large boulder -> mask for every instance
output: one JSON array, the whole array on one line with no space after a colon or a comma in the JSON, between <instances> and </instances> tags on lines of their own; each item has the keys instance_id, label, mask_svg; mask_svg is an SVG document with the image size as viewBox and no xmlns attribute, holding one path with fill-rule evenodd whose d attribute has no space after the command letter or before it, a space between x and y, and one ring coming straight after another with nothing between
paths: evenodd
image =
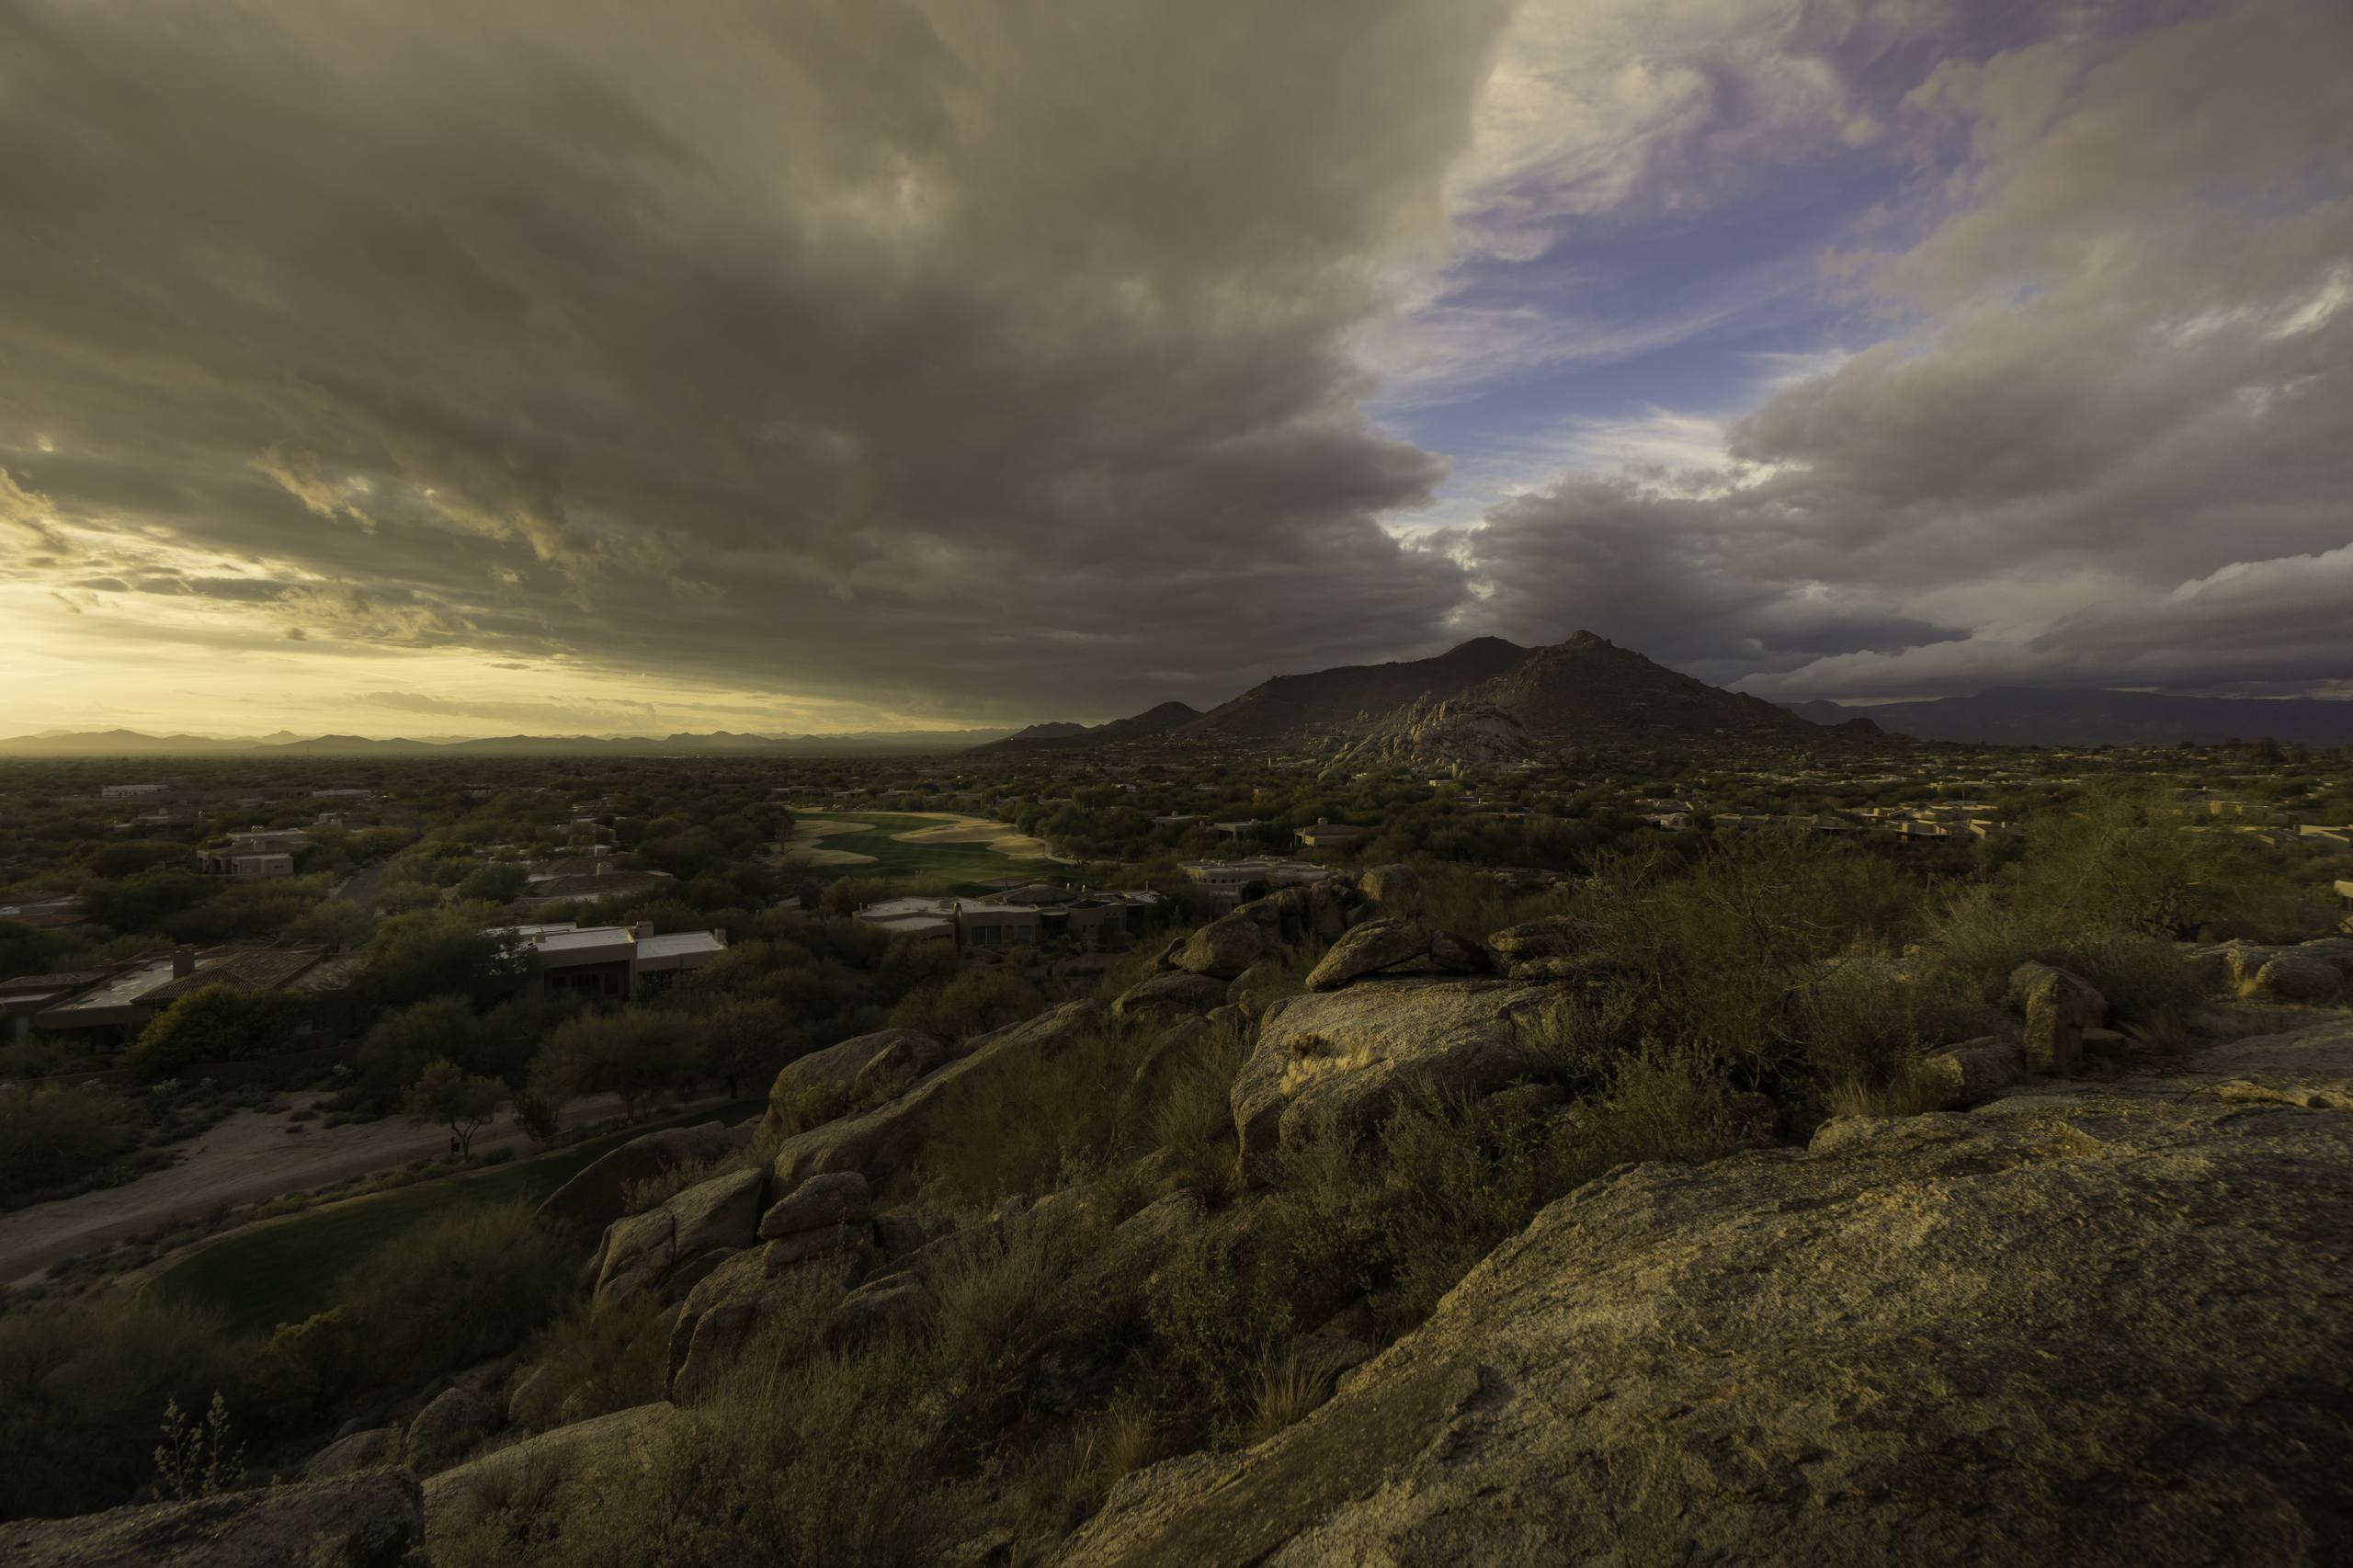
<instances>
[{"instance_id":1,"label":"large boulder","mask_svg":"<svg viewBox=\"0 0 2353 1568\"><path fill-rule=\"evenodd\" d=\"M1424 892L1421 879L1412 867L1403 864L1390 864L1370 868L1363 873L1358 885L1363 895L1371 902L1381 915L1392 917L1416 915L1422 908Z\"/></svg>"},{"instance_id":2,"label":"large boulder","mask_svg":"<svg viewBox=\"0 0 2353 1568\"><path fill-rule=\"evenodd\" d=\"M1984 1037L1923 1058L1911 1069L1915 1084L1941 1108L1957 1108L1984 1100L2018 1077L2022 1064L2018 1048L1995 1037Z\"/></svg>"},{"instance_id":3,"label":"large boulder","mask_svg":"<svg viewBox=\"0 0 2353 1568\"><path fill-rule=\"evenodd\" d=\"M2245 989L2249 998L2304 1004L2324 1003L2336 999L2343 984L2343 973L2322 957L2290 950L2267 960L2250 979Z\"/></svg>"},{"instance_id":4,"label":"large boulder","mask_svg":"<svg viewBox=\"0 0 2353 1568\"><path fill-rule=\"evenodd\" d=\"M586 1235L598 1234L626 1213L624 1189L679 1167L715 1162L745 1144L748 1135L715 1121L695 1127L658 1131L635 1138L588 1165L540 1203L536 1216L545 1222Z\"/></svg>"},{"instance_id":5,"label":"large boulder","mask_svg":"<svg viewBox=\"0 0 2353 1568\"><path fill-rule=\"evenodd\" d=\"M951 1053L943 1040L923 1030L893 1028L855 1037L793 1061L779 1071L769 1090L768 1108L760 1128L761 1137L773 1142L801 1128L809 1118L852 1096L862 1077L869 1084L883 1074L904 1074L909 1082L934 1069Z\"/></svg>"},{"instance_id":6,"label":"large boulder","mask_svg":"<svg viewBox=\"0 0 2353 1568\"><path fill-rule=\"evenodd\" d=\"M768 1172L756 1165L728 1173L680 1191L655 1209L620 1220L608 1229L594 1263L594 1294L598 1305L612 1304L657 1287L675 1267L715 1250L742 1247L755 1237Z\"/></svg>"},{"instance_id":7,"label":"large boulder","mask_svg":"<svg viewBox=\"0 0 2353 1568\"><path fill-rule=\"evenodd\" d=\"M1366 915L1366 906L1360 894L1337 879L1324 879L1309 885L1308 924L1313 935L1325 941L1336 940Z\"/></svg>"},{"instance_id":8,"label":"large boulder","mask_svg":"<svg viewBox=\"0 0 2353 1568\"><path fill-rule=\"evenodd\" d=\"M1438 931L1432 933L1428 956L1438 967L1450 972L1468 974L1485 974L1496 972L1501 966L1495 951L1484 942L1452 932Z\"/></svg>"},{"instance_id":9,"label":"large boulder","mask_svg":"<svg viewBox=\"0 0 2353 1568\"><path fill-rule=\"evenodd\" d=\"M313 1564L388 1568L408 1562L426 1541L426 1517L420 1483L404 1471L387 1468L324 1480L228 1493L189 1501L135 1506L74 1518L28 1520L0 1524L0 1562L14 1568L310 1568Z\"/></svg>"},{"instance_id":10,"label":"large boulder","mask_svg":"<svg viewBox=\"0 0 2353 1568\"><path fill-rule=\"evenodd\" d=\"M1465 1095L1487 1092L1525 1074L1528 1047L1542 1027L1554 993L1502 981L1391 979L1367 982L1338 991L1283 998L1268 1009L1230 1093L1245 1171L1255 1171L1273 1148L1306 1135L1326 1120L1357 1127L1370 1123L1415 1083Z\"/></svg>"},{"instance_id":11,"label":"large boulder","mask_svg":"<svg viewBox=\"0 0 2353 1568\"><path fill-rule=\"evenodd\" d=\"M2032 960L2016 968L2009 979L2009 995L2024 1011L2023 1050L2026 1067L2032 1071L2063 1074L2071 1071L2081 1054L2084 1030L2105 1023L2106 1001L2100 993L2079 975Z\"/></svg>"},{"instance_id":12,"label":"large boulder","mask_svg":"<svg viewBox=\"0 0 2353 1568\"><path fill-rule=\"evenodd\" d=\"M1430 935L1418 922L1409 919L1378 918L1354 927L1333 945L1306 977L1305 985L1310 992L1336 990L1362 976L1421 959L1430 951Z\"/></svg>"},{"instance_id":13,"label":"large boulder","mask_svg":"<svg viewBox=\"0 0 2353 1568\"><path fill-rule=\"evenodd\" d=\"M1580 950L1582 939L1574 923L1564 916L1552 915L1492 933L1487 938L1487 944L1508 964L1533 960L1574 958Z\"/></svg>"},{"instance_id":14,"label":"large boulder","mask_svg":"<svg viewBox=\"0 0 2353 1568\"><path fill-rule=\"evenodd\" d=\"M1101 1005L1083 1000L1061 1005L1035 1017L977 1038L961 1056L928 1074L891 1102L871 1111L837 1119L785 1141L775 1153L772 1170L780 1187L790 1191L813 1176L832 1171L858 1171L878 1187L915 1155L935 1121L982 1085L1002 1074L1028 1073L1046 1066L1071 1042L1102 1021ZM1221 1001L1223 988L1215 982L1182 976L1215 989Z\"/></svg>"},{"instance_id":15,"label":"large boulder","mask_svg":"<svg viewBox=\"0 0 2353 1568\"><path fill-rule=\"evenodd\" d=\"M1193 933L1176 960L1175 968L1196 974L1212 976L1230 982L1262 958L1280 953L1279 935L1251 915L1237 911L1203 925Z\"/></svg>"},{"instance_id":16,"label":"large boulder","mask_svg":"<svg viewBox=\"0 0 2353 1568\"><path fill-rule=\"evenodd\" d=\"M439 1469L461 1457L499 1427L502 1414L494 1405L462 1388L450 1387L426 1404L411 1421L403 1442L402 1456L408 1467L421 1471Z\"/></svg>"},{"instance_id":17,"label":"large boulder","mask_svg":"<svg viewBox=\"0 0 2353 1568\"><path fill-rule=\"evenodd\" d=\"M360 1430L336 1438L304 1463L301 1472L303 1480L323 1480L400 1462L404 1433L396 1426Z\"/></svg>"},{"instance_id":18,"label":"large boulder","mask_svg":"<svg viewBox=\"0 0 2353 1568\"><path fill-rule=\"evenodd\" d=\"M862 1224L872 1216L872 1193L865 1176L850 1170L814 1176L778 1200L760 1217L758 1236L765 1241L800 1233Z\"/></svg>"},{"instance_id":19,"label":"large boulder","mask_svg":"<svg viewBox=\"0 0 2353 1568\"><path fill-rule=\"evenodd\" d=\"M1744 1153L1698 1167L1653 1163L1624 1167L1551 1206L1462 1279L1422 1326L1353 1373L1322 1408L1254 1448L1179 1458L1130 1475L1057 1559L1063 1568L1438 1562L1972 1563L1996 1564L2306 1563L2353 1561L2345 1467L2353 1377L2353 1116L2313 1106L2353 1104L2353 1026L2338 1021L2303 1034L2214 1049L2172 1076L2021 1085L1972 1112L1865 1121L1822 1151Z\"/></svg>"},{"instance_id":20,"label":"large boulder","mask_svg":"<svg viewBox=\"0 0 2353 1568\"><path fill-rule=\"evenodd\" d=\"M1225 1003L1230 983L1212 976L1180 970L1153 975L1126 991L1110 1004L1113 1017L1165 1023L1201 1015Z\"/></svg>"}]
</instances>

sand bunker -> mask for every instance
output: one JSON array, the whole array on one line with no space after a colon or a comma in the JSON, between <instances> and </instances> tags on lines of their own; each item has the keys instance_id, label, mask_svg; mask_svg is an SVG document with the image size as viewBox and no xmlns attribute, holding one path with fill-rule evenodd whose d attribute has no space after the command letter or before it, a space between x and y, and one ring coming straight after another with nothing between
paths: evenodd
<instances>
[{"instance_id":1,"label":"sand bunker","mask_svg":"<svg viewBox=\"0 0 2353 1568\"><path fill-rule=\"evenodd\" d=\"M941 825L904 831L891 835L899 841L914 843L968 844L985 846L1011 858L1056 858L1044 840L1021 833L1010 824L955 812L913 812L899 813L937 820Z\"/></svg>"},{"instance_id":2,"label":"sand bunker","mask_svg":"<svg viewBox=\"0 0 2353 1568\"><path fill-rule=\"evenodd\" d=\"M794 824L792 837L779 852L780 863L794 866L840 866L875 863L875 857L849 850L824 847L816 842L830 835L874 832L871 824L858 822L798 819Z\"/></svg>"}]
</instances>

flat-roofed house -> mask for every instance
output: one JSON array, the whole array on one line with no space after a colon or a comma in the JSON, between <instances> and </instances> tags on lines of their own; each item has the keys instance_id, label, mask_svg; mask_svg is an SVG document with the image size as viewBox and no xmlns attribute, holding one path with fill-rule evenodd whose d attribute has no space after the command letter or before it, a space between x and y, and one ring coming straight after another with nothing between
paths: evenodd
<instances>
[{"instance_id":1,"label":"flat-roofed house","mask_svg":"<svg viewBox=\"0 0 2353 1568\"><path fill-rule=\"evenodd\" d=\"M205 874L244 880L291 877L294 873L294 854L310 843L307 832L298 829L270 830L256 827L229 835L225 846L198 852L198 869Z\"/></svg>"},{"instance_id":2,"label":"flat-roofed house","mask_svg":"<svg viewBox=\"0 0 2353 1568\"><path fill-rule=\"evenodd\" d=\"M301 984L326 958L321 948L262 948L226 946L204 949L184 945L171 952L137 960L52 1000L30 1017L31 1028L41 1033L87 1033L100 1045L127 1045L151 1017L188 994L217 984L244 993L308 988Z\"/></svg>"},{"instance_id":3,"label":"flat-roofed house","mask_svg":"<svg viewBox=\"0 0 2353 1568\"><path fill-rule=\"evenodd\" d=\"M633 926L581 926L569 922L496 927L494 932L516 937L531 954L541 986L550 993L565 991L597 1000L624 1001L673 985L681 973L699 967L727 947L723 929L655 936L649 922Z\"/></svg>"}]
</instances>

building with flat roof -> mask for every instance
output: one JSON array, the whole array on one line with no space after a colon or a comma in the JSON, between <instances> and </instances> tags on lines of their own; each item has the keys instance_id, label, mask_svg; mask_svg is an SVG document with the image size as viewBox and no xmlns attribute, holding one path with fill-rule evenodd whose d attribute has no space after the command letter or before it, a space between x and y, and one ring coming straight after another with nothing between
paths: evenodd
<instances>
[{"instance_id":1,"label":"building with flat roof","mask_svg":"<svg viewBox=\"0 0 2353 1568\"><path fill-rule=\"evenodd\" d=\"M852 918L894 937L952 942L958 949L996 950L1058 942L1095 949L1142 934L1163 900L1150 890L1081 891L1032 882L984 897L902 897L866 905Z\"/></svg>"},{"instance_id":2,"label":"building with flat roof","mask_svg":"<svg viewBox=\"0 0 2353 1568\"><path fill-rule=\"evenodd\" d=\"M188 994L217 984L245 993L319 988L302 983L313 977L326 957L324 949L225 946L202 949L184 945L169 953L151 955L100 974L38 977L61 983L45 988L40 1006L20 1006L12 999L6 1009L15 1032L85 1033L101 1045L128 1045L153 1015Z\"/></svg>"},{"instance_id":3,"label":"building with flat roof","mask_svg":"<svg viewBox=\"0 0 2353 1568\"><path fill-rule=\"evenodd\" d=\"M531 956L540 984L548 992L567 991L595 999L622 1001L642 997L673 985L680 974L702 965L726 948L726 933L721 929L655 936L649 922L633 926L583 926L568 922L493 927L493 933L515 937Z\"/></svg>"},{"instance_id":4,"label":"building with flat roof","mask_svg":"<svg viewBox=\"0 0 2353 1568\"><path fill-rule=\"evenodd\" d=\"M1222 899L1237 904L1281 887L1322 881L1340 874L1331 868L1281 858L1258 858L1250 859L1185 862L1179 867L1192 882Z\"/></svg>"}]
</instances>

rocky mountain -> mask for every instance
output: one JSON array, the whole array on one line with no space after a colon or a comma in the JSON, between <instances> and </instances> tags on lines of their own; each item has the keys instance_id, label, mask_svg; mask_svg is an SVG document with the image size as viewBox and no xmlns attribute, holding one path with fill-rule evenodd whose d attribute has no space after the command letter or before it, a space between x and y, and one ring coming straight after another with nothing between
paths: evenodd
<instances>
[{"instance_id":1,"label":"rocky mountain","mask_svg":"<svg viewBox=\"0 0 2353 1568\"><path fill-rule=\"evenodd\" d=\"M1371 665L1345 666L1304 674L1275 677L1211 710L1178 733L1185 740L1260 742L1346 733L1369 725L1425 697L1438 701L1455 697L1521 662L1530 651L1499 638L1473 639L1433 658Z\"/></svg>"},{"instance_id":2,"label":"rocky mountain","mask_svg":"<svg viewBox=\"0 0 2353 1568\"><path fill-rule=\"evenodd\" d=\"M1113 742L1143 740L1173 731L1202 717L1199 710L1181 701L1170 700L1135 715L1091 726L1070 722L1052 722L1032 725L1009 737L972 748L983 753L1017 753L1073 748Z\"/></svg>"},{"instance_id":3,"label":"rocky mountain","mask_svg":"<svg viewBox=\"0 0 2353 1568\"><path fill-rule=\"evenodd\" d=\"M1713 687L1583 631L1560 644L1527 652L1505 669L1449 699L1427 694L1357 728L1329 766L1333 772L1381 767L1431 767L1551 761L1575 745L1722 738L1820 740L1823 733L1784 710L1761 699Z\"/></svg>"},{"instance_id":4,"label":"rocky mountain","mask_svg":"<svg viewBox=\"0 0 2353 1568\"><path fill-rule=\"evenodd\" d=\"M1435 700L1424 696L1375 726L1361 738L1343 745L1324 770L1333 777L1376 769L1438 770L1472 766L1505 766L1552 756L1560 749L1514 716L1491 703L1470 696Z\"/></svg>"},{"instance_id":5,"label":"rocky mountain","mask_svg":"<svg viewBox=\"0 0 2353 1568\"><path fill-rule=\"evenodd\" d=\"M1788 704L1788 710L1818 724L1838 724L1866 716L1886 731L1923 740L2006 745L2054 745L2212 744L2233 739L2325 745L2353 744L2353 701L2304 699L2235 699L2190 697L2113 689L1996 687L1968 696L1857 707L1824 701Z\"/></svg>"}]
</instances>

